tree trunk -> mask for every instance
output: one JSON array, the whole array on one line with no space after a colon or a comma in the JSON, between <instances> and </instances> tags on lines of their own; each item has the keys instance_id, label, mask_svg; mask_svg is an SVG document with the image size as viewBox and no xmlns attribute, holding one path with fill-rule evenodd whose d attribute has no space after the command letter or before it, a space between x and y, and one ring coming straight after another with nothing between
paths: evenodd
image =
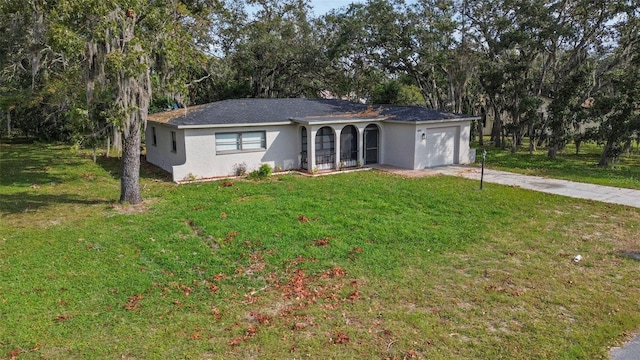
<instances>
[{"instance_id":1,"label":"tree trunk","mask_svg":"<svg viewBox=\"0 0 640 360\"><path fill-rule=\"evenodd\" d=\"M477 124L477 128L479 136L479 146L484 146L484 125L486 122L486 111L483 109L481 113L481 119L479 120Z\"/></svg>"},{"instance_id":2,"label":"tree trunk","mask_svg":"<svg viewBox=\"0 0 640 360\"><path fill-rule=\"evenodd\" d=\"M150 74L147 57L143 55L136 59L145 69L133 77L124 70L120 70L118 74L118 96L116 100L117 106L123 110L124 119L123 126L117 133L121 135L123 148L121 163L121 190L120 203L127 202L134 205L142 202L139 184L141 145L141 133L147 119L148 110L152 94ZM132 51L141 51L139 44Z\"/></svg>"},{"instance_id":3,"label":"tree trunk","mask_svg":"<svg viewBox=\"0 0 640 360\"><path fill-rule=\"evenodd\" d=\"M11 135L11 110L7 110L7 136L10 137Z\"/></svg>"},{"instance_id":4,"label":"tree trunk","mask_svg":"<svg viewBox=\"0 0 640 360\"><path fill-rule=\"evenodd\" d=\"M548 152L547 154L549 159L556 159L558 150L558 145L554 143L552 144L551 145L551 141L548 146Z\"/></svg>"},{"instance_id":5,"label":"tree trunk","mask_svg":"<svg viewBox=\"0 0 640 360\"><path fill-rule=\"evenodd\" d=\"M111 144L111 136L107 134L106 145L107 146L106 153L106 158L109 158L110 154Z\"/></svg>"},{"instance_id":6,"label":"tree trunk","mask_svg":"<svg viewBox=\"0 0 640 360\"><path fill-rule=\"evenodd\" d=\"M608 140L605 146L601 155L600 162L599 160L598 166L603 167L605 167L609 165L612 158L611 153L613 149L613 145L614 145L612 141Z\"/></svg>"},{"instance_id":7,"label":"tree trunk","mask_svg":"<svg viewBox=\"0 0 640 360\"><path fill-rule=\"evenodd\" d=\"M630 156L632 152L633 148L633 146L632 139L630 138L626 140L623 146L623 153L628 156Z\"/></svg>"},{"instance_id":8,"label":"tree trunk","mask_svg":"<svg viewBox=\"0 0 640 360\"><path fill-rule=\"evenodd\" d=\"M129 134L123 137L123 151L121 163L121 190L120 203L139 204L142 200L139 184L140 158L141 132L139 123L134 124L130 124Z\"/></svg>"},{"instance_id":9,"label":"tree trunk","mask_svg":"<svg viewBox=\"0 0 640 360\"><path fill-rule=\"evenodd\" d=\"M113 147L113 151L114 151L116 156L120 157L123 152L123 144L122 133L120 129L116 126L112 126L113 139L112 143Z\"/></svg>"},{"instance_id":10,"label":"tree trunk","mask_svg":"<svg viewBox=\"0 0 640 360\"><path fill-rule=\"evenodd\" d=\"M536 151L535 138L535 132L533 123L528 125L529 141L529 154L531 155Z\"/></svg>"},{"instance_id":11,"label":"tree trunk","mask_svg":"<svg viewBox=\"0 0 640 360\"><path fill-rule=\"evenodd\" d=\"M494 115L494 119L492 131L491 139L494 143L495 147L500 148L502 147L502 122L501 118L500 113L496 105L493 105Z\"/></svg>"}]
</instances>

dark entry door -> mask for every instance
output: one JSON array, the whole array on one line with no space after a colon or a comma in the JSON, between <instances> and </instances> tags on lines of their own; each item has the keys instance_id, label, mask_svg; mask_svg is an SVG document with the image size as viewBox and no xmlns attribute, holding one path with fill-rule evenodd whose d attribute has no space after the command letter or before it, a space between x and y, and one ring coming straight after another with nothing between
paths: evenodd
<instances>
[{"instance_id":1,"label":"dark entry door","mask_svg":"<svg viewBox=\"0 0 640 360\"><path fill-rule=\"evenodd\" d=\"M368 125L365 129L364 136L365 140L364 142L365 148L365 152L364 156L365 164L374 164L378 163L379 151L379 130L377 126L372 124L373 125Z\"/></svg>"},{"instance_id":2,"label":"dark entry door","mask_svg":"<svg viewBox=\"0 0 640 360\"><path fill-rule=\"evenodd\" d=\"M340 137L340 161L343 167L353 167L357 166L358 156L358 131L353 125L349 125L342 129Z\"/></svg>"}]
</instances>

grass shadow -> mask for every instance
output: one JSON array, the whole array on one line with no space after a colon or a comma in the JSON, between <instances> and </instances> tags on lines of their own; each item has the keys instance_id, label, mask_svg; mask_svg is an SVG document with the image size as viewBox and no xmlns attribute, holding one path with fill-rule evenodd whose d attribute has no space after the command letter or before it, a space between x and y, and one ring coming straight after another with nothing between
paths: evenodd
<instances>
[{"instance_id":1,"label":"grass shadow","mask_svg":"<svg viewBox=\"0 0 640 360\"><path fill-rule=\"evenodd\" d=\"M152 164L146 161L146 157L141 154L140 161L140 179L164 182L172 182L171 175L167 172ZM100 156L96 159L96 163L111 175L114 179L119 180L121 176L121 158Z\"/></svg>"},{"instance_id":2,"label":"grass shadow","mask_svg":"<svg viewBox=\"0 0 640 360\"><path fill-rule=\"evenodd\" d=\"M27 192L19 192L21 193L7 194L3 195L3 200L0 204L0 213L3 216L10 214L24 213L37 210L43 208L56 204L63 204L92 205L103 204L108 205L110 201L99 199L88 199L80 196L63 194L31 194Z\"/></svg>"},{"instance_id":3,"label":"grass shadow","mask_svg":"<svg viewBox=\"0 0 640 360\"><path fill-rule=\"evenodd\" d=\"M48 149L55 148L60 150L65 146L61 145L55 145L35 143L22 143L15 145L9 145L4 143L0 145L0 186L9 186L15 184L28 184L59 183L63 182L67 179L63 176L51 174L50 169L56 167L63 165L73 167L81 164L81 160L70 160L69 158L61 157L59 151L45 151Z\"/></svg>"}]
</instances>

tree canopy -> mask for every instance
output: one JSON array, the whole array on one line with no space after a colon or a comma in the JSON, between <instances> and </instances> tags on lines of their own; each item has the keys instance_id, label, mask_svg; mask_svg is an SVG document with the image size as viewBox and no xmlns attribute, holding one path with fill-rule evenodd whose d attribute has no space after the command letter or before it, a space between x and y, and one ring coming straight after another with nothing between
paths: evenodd
<instances>
[{"instance_id":1,"label":"tree canopy","mask_svg":"<svg viewBox=\"0 0 640 360\"><path fill-rule=\"evenodd\" d=\"M446 111L494 117L491 141L496 146L517 148L527 136L532 148L545 143L549 157L554 158L571 141L597 141L604 145L600 166L611 164L639 138L640 11L635 0L609 0L602 2L583 0L370 0L340 8L319 17L313 15L308 0L57 0L7 0L0 3L0 114L3 133L66 141L93 148L107 144L123 154L121 201L136 203L141 200L137 183L142 130L148 113L174 107L242 97L337 97L364 102L421 105Z\"/></svg>"}]
</instances>

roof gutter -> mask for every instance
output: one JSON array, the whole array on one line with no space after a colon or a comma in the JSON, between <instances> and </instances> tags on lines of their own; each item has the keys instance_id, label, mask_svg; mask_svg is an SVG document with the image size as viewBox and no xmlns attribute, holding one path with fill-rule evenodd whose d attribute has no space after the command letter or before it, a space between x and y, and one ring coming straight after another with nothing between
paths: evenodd
<instances>
[{"instance_id":1,"label":"roof gutter","mask_svg":"<svg viewBox=\"0 0 640 360\"><path fill-rule=\"evenodd\" d=\"M463 118L442 119L432 120L426 120L410 121L406 121L389 119L385 119L384 122L398 123L419 125L426 124L442 123L453 122L460 122L478 120L482 117L465 117Z\"/></svg>"},{"instance_id":2,"label":"roof gutter","mask_svg":"<svg viewBox=\"0 0 640 360\"><path fill-rule=\"evenodd\" d=\"M307 125L326 125L346 123L359 123L370 122L383 121L387 119L386 117L368 118L355 118L343 117L341 118L337 117L334 119L320 118L316 121L311 120L307 120L303 118L291 118L290 120L296 123Z\"/></svg>"},{"instance_id":3,"label":"roof gutter","mask_svg":"<svg viewBox=\"0 0 640 360\"><path fill-rule=\"evenodd\" d=\"M182 130L187 129L199 129L222 128L252 127L269 126L275 126L290 125L293 123L290 121L283 122L279 122L259 123L248 123L226 124L216 124L194 125L177 125L166 123L158 123L158 124L167 126Z\"/></svg>"}]
</instances>

